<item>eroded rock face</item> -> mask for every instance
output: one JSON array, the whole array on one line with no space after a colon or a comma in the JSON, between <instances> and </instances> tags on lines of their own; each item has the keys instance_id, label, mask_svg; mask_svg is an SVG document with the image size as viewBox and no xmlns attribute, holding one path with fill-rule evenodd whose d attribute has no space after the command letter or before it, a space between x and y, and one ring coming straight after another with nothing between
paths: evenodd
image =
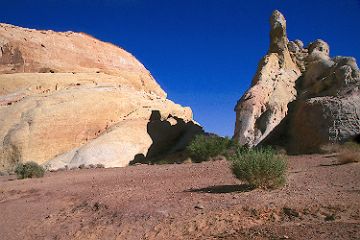
<instances>
[{"instance_id":1,"label":"eroded rock face","mask_svg":"<svg viewBox=\"0 0 360 240\"><path fill-rule=\"evenodd\" d=\"M288 40L286 34L286 20L280 12L275 11L270 20L271 24L270 43L270 49L268 54L261 60L256 74L252 82L252 86L238 102L235 108L236 114L236 122L234 139L243 145L255 146L265 138L280 122L286 115L288 110L287 105L296 98L296 93L295 83L301 74L301 71L292 58L288 46Z\"/></svg>"},{"instance_id":2,"label":"eroded rock face","mask_svg":"<svg viewBox=\"0 0 360 240\"><path fill-rule=\"evenodd\" d=\"M274 144L284 146L292 153L305 153L316 152L322 144L343 142L352 138L360 133L360 72L355 59L351 57L330 57L330 47L325 41L318 39L305 48L301 40L288 41L286 35L286 27L284 17L276 10L271 17L271 40L269 53L264 58L268 59L272 52L278 52L275 59L281 63L283 58L285 64L273 64L269 65L269 61L261 61L252 86L239 101L235 110L237 114L234 139L243 145L255 146L259 144ZM287 76L266 74L261 73L277 73L286 71Z\"/></svg>"},{"instance_id":3,"label":"eroded rock face","mask_svg":"<svg viewBox=\"0 0 360 240\"><path fill-rule=\"evenodd\" d=\"M18 162L33 161L46 165L51 169L63 168L66 164L70 167L100 163L108 167L124 167L138 154L146 155L149 149L157 141L148 133L148 126L153 112L159 112L160 120L174 122L174 117L188 123L187 128L172 128L168 129L176 139L201 131L201 127L193 122L191 109L174 103L166 98L166 95L143 65L127 52L113 45L103 42L81 33L58 33L50 31L39 31L20 28L10 25L0 24L0 42L2 53L0 60L0 145L0 169L8 169ZM165 146L162 151L172 151L171 146Z\"/></svg>"},{"instance_id":4,"label":"eroded rock face","mask_svg":"<svg viewBox=\"0 0 360 240\"><path fill-rule=\"evenodd\" d=\"M66 32L42 31L17 27L12 25L0 23L0 43L1 53L0 58L0 73L58 73L70 73L74 72L91 73L101 72L107 74L121 77L138 90L152 91L161 96L166 96L165 92L159 86L145 67L134 57L129 53L122 49L110 43L103 42L91 36L84 33Z\"/></svg>"}]
</instances>

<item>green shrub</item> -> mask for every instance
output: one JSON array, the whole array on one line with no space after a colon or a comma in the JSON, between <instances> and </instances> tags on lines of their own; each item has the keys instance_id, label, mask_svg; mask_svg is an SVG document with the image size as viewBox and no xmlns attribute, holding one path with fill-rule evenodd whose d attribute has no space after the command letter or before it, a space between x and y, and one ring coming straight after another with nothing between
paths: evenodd
<instances>
[{"instance_id":1,"label":"green shrub","mask_svg":"<svg viewBox=\"0 0 360 240\"><path fill-rule=\"evenodd\" d=\"M45 170L43 167L38 164L34 162L27 162L25 163L21 163L16 166L15 171L16 174L18 179L33 178L39 178L44 176Z\"/></svg>"},{"instance_id":2,"label":"green shrub","mask_svg":"<svg viewBox=\"0 0 360 240\"><path fill-rule=\"evenodd\" d=\"M235 154L230 159L232 163L231 167L234 174L237 178L250 184L251 186L266 189L270 188L274 188L282 186L286 181L285 174L287 166L287 163L285 155L278 154L270 148L248 149L238 148Z\"/></svg>"},{"instance_id":3,"label":"green shrub","mask_svg":"<svg viewBox=\"0 0 360 240\"><path fill-rule=\"evenodd\" d=\"M200 162L208 160L212 157L215 157L221 155L225 155L227 150L231 148L234 144L233 141L228 138L224 138L213 135L197 135L191 142L187 148L187 151L194 162Z\"/></svg>"}]
</instances>

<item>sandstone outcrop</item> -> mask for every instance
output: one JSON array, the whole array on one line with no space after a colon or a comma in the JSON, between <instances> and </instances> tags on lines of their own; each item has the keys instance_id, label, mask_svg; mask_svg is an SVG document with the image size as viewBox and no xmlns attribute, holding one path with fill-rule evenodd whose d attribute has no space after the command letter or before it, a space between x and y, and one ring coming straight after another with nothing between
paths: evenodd
<instances>
[{"instance_id":1,"label":"sandstone outcrop","mask_svg":"<svg viewBox=\"0 0 360 240\"><path fill-rule=\"evenodd\" d=\"M271 24L270 38L271 40L269 52L260 63L251 87L239 101L235 109L237 117L234 139L243 145L247 145L251 147L261 144L270 144L284 146L290 153L305 153L316 152L321 145L329 143L339 143L349 140L360 133L360 72L355 59L351 57L330 57L330 47L325 41L318 39L305 47L300 40L288 41L286 34L286 24L285 19L280 12L274 11L270 20Z\"/></svg>"},{"instance_id":2,"label":"sandstone outcrop","mask_svg":"<svg viewBox=\"0 0 360 240\"><path fill-rule=\"evenodd\" d=\"M270 35L271 39L270 44L270 49L267 55L261 60L256 74L252 82L252 86L242 97L235 108L236 114L236 122L234 139L243 145L247 145L250 147L255 146L265 138L280 122L286 115L288 110L287 105L296 98L296 91L295 84L301 73L300 69L292 59L288 46L288 40L286 34L286 23L285 19L280 12L275 11L270 20L272 29Z\"/></svg>"},{"instance_id":3,"label":"sandstone outcrop","mask_svg":"<svg viewBox=\"0 0 360 240\"><path fill-rule=\"evenodd\" d=\"M166 96L165 92L159 86L145 67L134 57L129 53L122 49L110 43L103 42L85 33L65 32L44 31L22 28L7 24L0 24L0 73L56 73L73 72L92 73L101 72L107 74L121 77L125 81L138 90L144 90L148 92L153 92L162 97Z\"/></svg>"},{"instance_id":4,"label":"sandstone outcrop","mask_svg":"<svg viewBox=\"0 0 360 240\"><path fill-rule=\"evenodd\" d=\"M179 150L186 145L185 141L177 150L172 148L180 140L201 131L201 127L193 121L191 109L174 103L166 98L166 94L157 83L146 68L130 54L115 45L105 43L83 33L42 31L21 28L6 24L0 24L0 140L0 169L8 169L18 162L33 161L46 165L51 169L61 168L65 166L74 167L84 164L103 164L107 167L124 167L138 154L147 155L148 149L159 141L149 134L149 125L155 112L159 114L158 122L167 123L171 126L175 126L180 122L186 124L181 128L169 128L162 134L168 137L165 142L170 143L162 148L162 152Z\"/></svg>"}]
</instances>

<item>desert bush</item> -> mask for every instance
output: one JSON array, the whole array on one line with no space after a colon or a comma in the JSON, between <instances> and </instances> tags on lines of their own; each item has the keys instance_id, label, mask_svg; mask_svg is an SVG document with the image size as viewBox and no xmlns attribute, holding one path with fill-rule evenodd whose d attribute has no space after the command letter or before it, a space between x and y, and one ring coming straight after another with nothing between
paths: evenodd
<instances>
[{"instance_id":1,"label":"desert bush","mask_svg":"<svg viewBox=\"0 0 360 240\"><path fill-rule=\"evenodd\" d=\"M208 160L212 157L215 157L219 155L225 155L227 150L229 150L234 144L232 140L228 138L224 138L213 135L197 135L191 142L187 148L187 151L190 156L194 162L200 162Z\"/></svg>"},{"instance_id":2,"label":"desert bush","mask_svg":"<svg viewBox=\"0 0 360 240\"><path fill-rule=\"evenodd\" d=\"M95 164L96 168L105 168L105 165L103 164L96 164L96 166Z\"/></svg>"},{"instance_id":3,"label":"desert bush","mask_svg":"<svg viewBox=\"0 0 360 240\"><path fill-rule=\"evenodd\" d=\"M25 163L21 163L16 166L15 171L16 174L18 179L33 178L39 178L44 176L45 170L43 167L38 164L34 162L27 162Z\"/></svg>"},{"instance_id":4,"label":"desert bush","mask_svg":"<svg viewBox=\"0 0 360 240\"><path fill-rule=\"evenodd\" d=\"M348 142L340 146L339 147L339 152L337 157L340 164L345 164L349 163L360 162L360 144L359 144L355 142Z\"/></svg>"},{"instance_id":5,"label":"desert bush","mask_svg":"<svg viewBox=\"0 0 360 240\"><path fill-rule=\"evenodd\" d=\"M282 186L286 181L285 172L286 174L287 163L285 155L277 154L274 150L270 148L248 149L239 148L236 152L231 158L231 167L234 174L239 180L245 181L253 187L264 188L262 189L276 188Z\"/></svg>"}]
</instances>

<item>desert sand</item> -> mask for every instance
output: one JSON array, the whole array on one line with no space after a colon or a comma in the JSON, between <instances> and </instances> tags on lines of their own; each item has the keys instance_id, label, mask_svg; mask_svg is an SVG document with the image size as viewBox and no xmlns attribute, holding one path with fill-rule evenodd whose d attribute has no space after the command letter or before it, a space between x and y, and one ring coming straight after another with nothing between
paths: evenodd
<instances>
[{"instance_id":1,"label":"desert sand","mask_svg":"<svg viewBox=\"0 0 360 240\"><path fill-rule=\"evenodd\" d=\"M333 155L304 155L289 157L288 180L287 185L281 189L270 191L249 188L233 176L226 160L206 162L198 164L147 165L108 169L87 169L47 173L44 178L36 179L15 180L15 176L0 176L0 225L1 239L187 239L360 239L360 163L339 165Z\"/></svg>"}]
</instances>

